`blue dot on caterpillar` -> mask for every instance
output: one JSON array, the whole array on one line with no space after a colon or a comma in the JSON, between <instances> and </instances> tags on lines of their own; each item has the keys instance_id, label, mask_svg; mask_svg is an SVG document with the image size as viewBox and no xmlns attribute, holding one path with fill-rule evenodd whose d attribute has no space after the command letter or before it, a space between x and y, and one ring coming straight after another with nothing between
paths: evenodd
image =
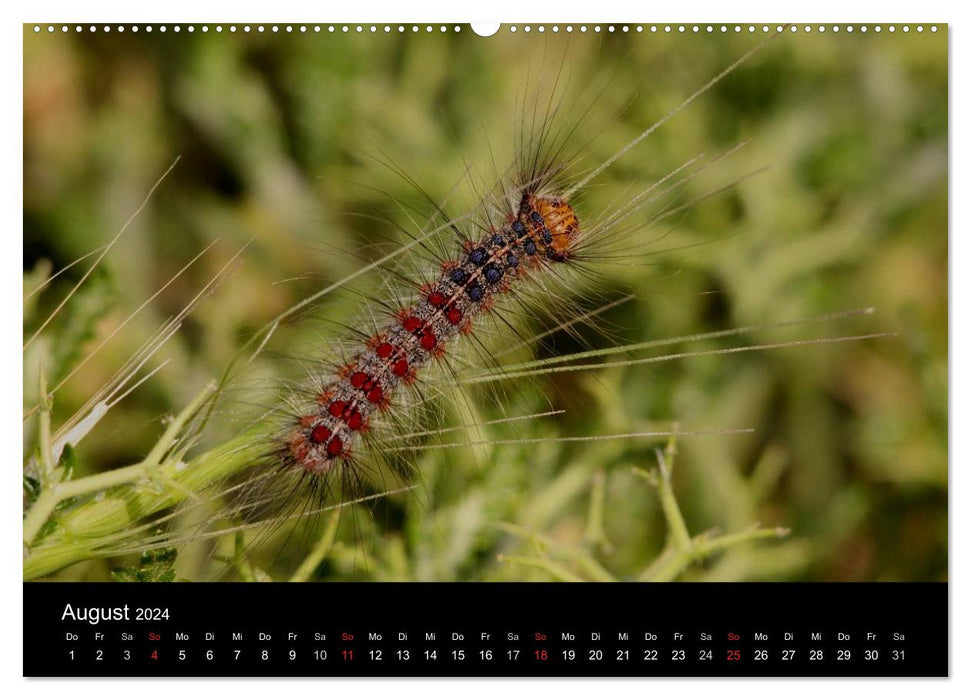
<instances>
[{"instance_id":1,"label":"blue dot on caterpillar","mask_svg":"<svg viewBox=\"0 0 971 700\"><path fill-rule=\"evenodd\" d=\"M508 291L514 283L543 268L543 260L566 262L580 234L579 220L564 198L524 193L517 210L497 231L492 231L481 240L468 246L464 260L445 262L441 277L423 289L421 298L409 308L400 310L390 324L368 341L366 345L317 397L317 409L299 417L286 443L286 461L295 468L319 475L328 473L339 460L349 458L355 442L369 427L370 414L387 409L398 386L414 382L418 371L433 358L442 356L449 342L472 330L472 320L490 304L492 296Z\"/></svg>"}]
</instances>

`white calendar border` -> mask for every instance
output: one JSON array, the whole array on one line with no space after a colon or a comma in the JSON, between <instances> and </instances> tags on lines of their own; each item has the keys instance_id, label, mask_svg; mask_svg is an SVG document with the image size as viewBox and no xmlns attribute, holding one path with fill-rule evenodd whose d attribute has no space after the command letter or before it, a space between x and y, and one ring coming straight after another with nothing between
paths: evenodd
<instances>
[{"instance_id":1,"label":"white calendar border","mask_svg":"<svg viewBox=\"0 0 971 700\"><path fill-rule=\"evenodd\" d=\"M378 1L313 5L297 0L208 4L183 0L149 3L62 0L54 2L34 2L4 9L3 61L4 181L6 236L22 250L22 239L14 234L22 225L22 22L158 22L164 20L186 22L238 21L427 22L497 21L538 23L544 19L565 22L628 22L643 19L653 22L867 22L950 23L952 81L949 125L969 124L971 26L950 2L936 0L917 2L884 1L877 5L829 0L786 6L766 0L653 4L603 0L581 6L552 1L486 0L475 5L444 0ZM75 700L78 691L95 698L122 695L144 699L210 695L215 689L234 700L261 699L280 690L301 698L322 694L356 699L410 696L494 700L496 694L539 695L564 700L614 692L620 697L652 695L712 699L723 692L747 698L817 700L821 693L838 697L878 693L880 700L913 700L915 694L933 693L934 697L968 697L971 690L971 597L969 564L971 508L955 508L957 492L968 502L969 428L967 422L971 372L958 362L951 368L951 464L949 499L951 506L951 681L849 680L650 680L601 679L541 680L406 680L304 680L108 680L21 680L12 687L33 699ZM950 251L952 357L971 357L971 265L967 240L971 233L967 199L952 194L970 191L968 136L952 128L951 141L950 223L952 232ZM20 492L10 484L2 490L9 536L3 538L3 599L21 601L18 609L2 608L22 623ZM0 306L6 331L2 348L6 369L23 367L13 324L20 324L20 271L12 269L23 255L6 255ZM2 403L2 444L9 473L20 460L21 401L18 392L7 392ZM18 638L7 620L0 659L4 679L22 676L22 630Z\"/></svg>"}]
</instances>

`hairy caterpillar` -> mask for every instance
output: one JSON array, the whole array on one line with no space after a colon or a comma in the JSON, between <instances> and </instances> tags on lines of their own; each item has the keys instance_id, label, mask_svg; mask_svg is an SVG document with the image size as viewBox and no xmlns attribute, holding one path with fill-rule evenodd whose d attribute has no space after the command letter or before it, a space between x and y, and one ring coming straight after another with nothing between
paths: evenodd
<instances>
[{"instance_id":1,"label":"hairy caterpillar","mask_svg":"<svg viewBox=\"0 0 971 700\"><path fill-rule=\"evenodd\" d=\"M505 293L518 279L550 262L566 262L579 234L579 221L565 200L540 194L538 186L530 186L523 194L515 211L510 211L500 229L492 229L479 241L464 244L465 259L444 263L442 276L425 289L416 305L399 311L394 322L380 334L369 339L368 346L343 369L340 380L328 386L319 396L320 411L299 418L299 427L290 437L288 458L298 467L317 474L327 473L337 458L348 456L357 433L366 431L371 413L386 408L398 384L411 382L426 363L445 354L448 343L460 333L469 333L477 315L489 309L494 295Z\"/></svg>"},{"instance_id":2,"label":"hairy caterpillar","mask_svg":"<svg viewBox=\"0 0 971 700\"><path fill-rule=\"evenodd\" d=\"M570 264L591 240L624 232L623 222L639 209L670 195L704 169L704 164L693 173L696 157L604 215L596 224L582 225L568 199L596 176L698 96L716 84L761 47L759 43L678 106L623 147L621 151L583 177L571 176L569 158L557 163L566 145L557 134L555 81L544 114L527 128L532 132L521 137L517 171L511 183L500 180L494 192L477 205L471 221L459 222L443 214L441 229L458 237L457 253L438 260L439 273L418 286L417 294L402 306L390 305L383 313L388 319L369 334L356 328L362 347L338 364L332 377L312 369L309 387L297 389L291 410L296 414L274 439L282 444L271 451L270 465L318 481L310 491L331 494L336 481L342 488L336 493L356 495L361 482L355 447L370 436L373 420L388 412L401 386L412 387L430 362L444 363L457 337L474 333L476 321L511 294L523 305L519 290L556 273L555 268ZM301 486L282 489L258 473L244 490L244 499L262 504L282 502L290 507ZM556 326L565 328L574 323L581 309L550 314ZM393 438L381 440L370 452L380 460ZM665 219L683 208L662 209L657 218ZM515 333L515 325L501 316L499 321ZM542 303L550 307L553 298L540 292ZM457 377L458 371L450 366L446 373ZM313 403L301 402L300 395L311 397ZM368 295L366 304L381 301ZM405 417L399 430L413 419Z\"/></svg>"},{"instance_id":3,"label":"hairy caterpillar","mask_svg":"<svg viewBox=\"0 0 971 700\"><path fill-rule=\"evenodd\" d=\"M462 334L471 335L481 315L506 296L526 305L519 291L532 292L532 313L542 308L552 328L568 329L583 317L575 301L559 297L550 287L567 279L555 273L558 266L582 271L581 247L606 243L599 253L601 259L634 259L628 250L634 232L677 214L689 205L678 201L682 188L719 157L694 156L599 216L583 224L567 200L662 124L759 50L764 39L627 143L615 155L587 173L576 175L570 167L582 145L568 144L582 118L561 124L556 119L561 97L556 96L556 79L547 97L524 98L521 111L532 116L521 124L515 175L494 174L499 183L496 193L477 200L464 218L441 215L430 232L418 231L419 241L458 235L460 256L446 252L455 244L443 239L444 258L420 286L405 275L404 284L391 291L391 301L366 293L362 315L375 315L374 330L365 333L366 321L352 329L349 350L336 348L331 357L310 356L306 362L334 369L311 369L309 380L292 379L284 407L274 410L269 430L259 428L250 439L253 462L226 494L230 505L209 515L202 510L202 533L226 519L275 523L304 512L312 513L374 491L385 492L401 481L388 484L381 468L392 462L392 471L414 472L411 458L399 450L412 451L410 436L434 433L436 420L428 422L428 383L418 381L420 371L433 357L441 361L446 386L462 373L445 358L446 347ZM632 215L651 206L657 210L645 223L629 222ZM489 320L513 333L517 324L493 312ZM507 394L499 420L518 420ZM402 385L413 394L393 411L389 410ZM492 351L476 338L481 355L466 363L466 372ZM618 434L618 438L665 435L664 429ZM168 533L139 542L138 547L172 541ZM419 270L430 263L420 254L414 264ZM379 419L385 423L383 430L366 430ZM590 291L588 282L578 286L582 296ZM612 439L610 433L583 438ZM197 504L189 501L189 513L200 510ZM499 382L505 370L494 366ZM269 396L279 395L279 389L271 386ZM573 156L562 153L567 146L574 149ZM417 300L407 299L420 287Z\"/></svg>"},{"instance_id":4,"label":"hairy caterpillar","mask_svg":"<svg viewBox=\"0 0 971 700\"><path fill-rule=\"evenodd\" d=\"M646 320L613 312L624 299L619 283L603 298L595 297L597 266L617 263L642 273L647 254L666 246L666 233L696 201L746 177L748 170L731 170L714 185L685 190L706 165L719 160L690 147L677 148L675 161L654 178L639 177L599 199L597 173L609 171L623 181L630 164L644 154L631 149L696 97L708 92L752 45L740 48L700 79L679 89L679 101L631 119L638 128L597 139L570 133L596 99L594 88L580 104L562 100L504 103L510 118L529 124L535 111L537 130L523 129L521 148L489 147L468 155L473 172L487 170L490 157L502 162L518 152L512 173L493 167L498 194L475 193L464 217L441 214L427 225L420 209L404 243L417 254L360 256L365 270L381 259L381 275L359 275L338 263L325 288L362 284L363 310L321 308L327 323L291 352L304 366L292 371L285 391L272 379L265 397L243 399L274 413L271 426L235 443L255 470L211 488L185 487L202 502L183 495L175 514L158 505L133 538L105 539L96 551L104 555L246 531L250 517L266 515L274 523L366 494L394 491L400 482L387 483L374 461L390 461L431 478L433 485L442 448L460 455L446 462L453 473L464 459L520 461L518 471L538 481L556 476L542 456L544 444L565 451L558 464L567 464L569 439L613 439L619 446L651 433L673 432L669 423L637 423L633 418L679 419L686 431L749 427L753 421L741 416L707 416L667 404L617 406L621 419L609 414L609 405L583 406L596 389L578 392L561 371L583 372L569 365L587 361L604 375L621 364L648 360L635 354L665 337L645 335ZM671 305L697 305L698 291L678 292L676 268L657 287ZM233 409L217 411L210 421L241 432L252 420L251 414L235 423ZM605 140L593 161L551 156L566 142L580 155ZM188 470L163 472L163 478L197 470L191 452L180 452L198 438L191 431L172 454L187 455ZM590 129L603 130L611 112L625 109L615 96L612 105L601 109ZM338 250L329 226L320 224L305 210L297 214L328 233L319 245ZM682 237L671 245L687 252L674 256L688 260L699 241ZM437 180L430 187L436 204L449 198L449 183ZM618 342L610 325L618 320L639 332ZM537 74L555 75L561 50L555 49L552 70L528 70L524 82L535 82ZM257 333L245 356L260 355L269 334ZM504 104L484 89L469 105ZM672 325L667 335L697 335L698 327ZM588 241L603 246L585 261L579 253ZM430 170L408 168L407 177L426 182ZM648 237L636 235L658 220L666 223ZM810 316L789 304L783 319ZM266 346L290 347L277 331ZM195 510L201 530L180 520ZM604 421L579 425L573 416L600 417ZM407 506L394 497L387 499L392 513ZM639 466L654 457L638 447ZM75 508L60 521L71 522L84 508ZM547 129L562 139L533 138ZM320 491L309 510L301 500ZM457 282L449 276L459 268L466 278ZM502 309L483 314L488 300ZM391 167L391 177L401 179L403 169ZM650 285L640 284L640 295L653 293ZM518 222L526 230L525 238L511 227ZM577 238L566 233L575 219ZM164 479L151 488L167 492ZM732 155L735 145L715 149ZM495 519L522 523L508 514ZM585 45L568 55L585 55ZM508 457L506 447L523 449ZM483 130L494 132L495 118ZM378 177L375 188L389 187ZM777 339L756 339L765 346ZM753 158L758 167L769 159Z\"/></svg>"}]
</instances>

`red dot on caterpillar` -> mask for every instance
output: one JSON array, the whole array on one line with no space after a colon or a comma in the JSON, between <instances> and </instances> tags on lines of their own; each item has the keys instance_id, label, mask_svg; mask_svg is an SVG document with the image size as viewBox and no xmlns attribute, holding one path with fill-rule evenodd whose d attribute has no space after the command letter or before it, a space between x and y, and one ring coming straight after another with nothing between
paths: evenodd
<instances>
[{"instance_id":1,"label":"red dot on caterpillar","mask_svg":"<svg viewBox=\"0 0 971 700\"><path fill-rule=\"evenodd\" d=\"M312 441L316 443L322 443L328 440L331 435L331 430L322 424L318 424L311 432L310 436Z\"/></svg>"},{"instance_id":2,"label":"red dot on caterpillar","mask_svg":"<svg viewBox=\"0 0 971 700\"><path fill-rule=\"evenodd\" d=\"M333 458L341 454L343 450L343 441L338 437L333 437L327 444L326 450L329 457Z\"/></svg>"}]
</instances>

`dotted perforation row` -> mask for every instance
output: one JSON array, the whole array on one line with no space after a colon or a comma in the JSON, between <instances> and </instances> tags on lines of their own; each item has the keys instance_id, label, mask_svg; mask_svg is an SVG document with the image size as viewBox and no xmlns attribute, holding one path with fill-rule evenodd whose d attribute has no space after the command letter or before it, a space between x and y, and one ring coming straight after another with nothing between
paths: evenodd
<instances>
[{"instance_id":1,"label":"dotted perforation row","mask_svg":"<svg viewBox=\"0 0 971 700\"><path fill-rule=\"evenodd\" d=\"M378 33L407 32L418 33L449 32L460 33L464 29L459 25L99 25L33 25L33 32L38 33L45 31L51 33L59 31L63 33L71 32L80 33L86 31L90 33L101 31L107 33L113 32L123 33L128 32L193 33L197 32L206 33L303 33Z\"/></svg>"},{"instance_id":2,"label":"dotted perforation row","mask_svg":"<svg viewBox=\"0 0 971 700\"><path fill-rule=\"evenodd\" d=\"M595 25L563 26L553 25L548 28L542 25L534 27L530 25L519 27L512 25L507 30L513 33L520 31L527 33L534 31L543 33L548 30L556 33L562 31L569 33L576 31L583 33L590 31L597 33L605 31L609 33L619 32L626 33L633 32L668 33L749 33L777 31L782 32L788 29L792 33L802 32L807 33L813 32L822 33L829 31L836 33L843 31L850 33L857 31L864 33L871 31L878 33L885 31L894 33L899 30L908 34L912 29L917 32L925 32L924 25L823 25L705 25L692 24L688 25ZM927 28L932 32L938 32L937 25L931 25Z\"/></svg>"},{"instance_id":3,"label":"dotted perforation row","mask_svg":"<svg viewBox=\"0 0 971 700\"><path fill-rule=\"evenodd\" d=\"M33 25L33 33L103 32L160 33L202 32L229 33L380 33L443 33L464 31L459 25L197 25ZM701 34L784 31L787 27L783 25L689 25L510 25L504 29L511 33L579 32L636 33L690 33ZM792 33L853 33L912 32L938 32L938 26L934 25L863 25L788 25L788 31Z\"/></svg>"}]
</instances>

